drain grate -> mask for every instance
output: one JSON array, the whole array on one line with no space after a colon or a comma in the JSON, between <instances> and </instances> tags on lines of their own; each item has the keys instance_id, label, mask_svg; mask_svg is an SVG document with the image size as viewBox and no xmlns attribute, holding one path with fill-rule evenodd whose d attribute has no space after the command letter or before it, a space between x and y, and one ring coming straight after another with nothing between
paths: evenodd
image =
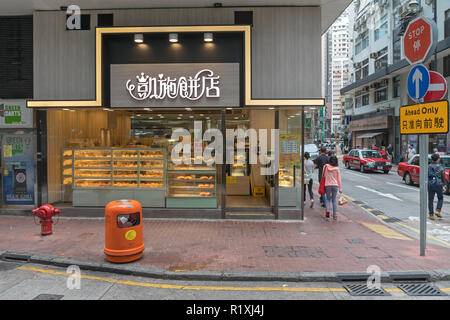
<instances>
[{"instance_id":1,"label":"drain grate","mask_svg":"<svg viewBox=\"0 0 450 320\"><path fill-rule=\"evenodd\" d=\"M420 284L414 283L416 284L403 284L397 285L400 289L404 291L407 295L412 296L445 296L448 295L440 290L440 289L433 285L429 284L419 283Z\"/></svg>"},{"instance_id":2,"label":"drain grate","mask_svg":"<svg viewBox=\"0 0 450 320\"><path fill-rule=\"evenodd\" d=\"M390 296L390 294L383 289L381 288L370 288L365 284L355 284L351 285L344 285L344 288L348 291L350 295L355 296Z\"/></svg>"},{"instance_id":3,"label":"drain grate","mask_svg":"<svg viewBox=\"0 0 450 320\"><path fill-rule=\"evenodd\" d=\"M394 217L395 218L389 218L384 220L384 222L389 223L401 222L402 220L399 219Z\"/></svg>"},{"instance_id":4,"label":"drain grate","mask_svg":"<svg viewBox=\"0 0 450 320\"><path fill-rule=\"evenodd\" d=\"M39 294L39 295L33 298L32 300L61 300L64 296L65 295L48 294Z\"/></svg>"}]
</instances>

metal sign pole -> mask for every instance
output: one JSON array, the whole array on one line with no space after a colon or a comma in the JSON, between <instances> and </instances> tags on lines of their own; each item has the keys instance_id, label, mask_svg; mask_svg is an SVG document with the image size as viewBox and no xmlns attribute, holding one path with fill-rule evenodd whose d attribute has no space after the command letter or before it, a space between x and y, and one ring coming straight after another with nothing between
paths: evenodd
<instances>
[{"instance_id":1,"label":"metal sign pole","mask_svg":"<svg viewBox=\"0 0 450 320\"><path fill-rule=\"evenodd\" d=\"M426 243L427 215L427 201L428 192L427 188L428 182L428 154L429 134L419 134L420 154L420 256L425 256Z\"/></svg>"}]
</instances>

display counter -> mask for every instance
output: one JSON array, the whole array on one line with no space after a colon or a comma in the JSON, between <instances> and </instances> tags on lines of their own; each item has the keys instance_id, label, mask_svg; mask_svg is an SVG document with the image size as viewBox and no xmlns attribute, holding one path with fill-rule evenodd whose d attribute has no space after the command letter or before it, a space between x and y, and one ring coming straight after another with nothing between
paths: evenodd
<instances>
[{"instance_id":1,"label":"display counter","mask_svg":"<svg viewBox=\"0 0 450 320\"><path fill-rule=\"evenodd\" d=\"M207 166L206 164L196 165L197 164L187 165L183 164L174 166L172 163L168 163L167 179L168 183L167 187L166 204L166 208L217 208L216 179L216 166Z\"/></svg>"},{"instance_id":2,"label":"display counter","mask_svg":"<svg viewBox=\"0 0 450 320\"><path fill-rule=\"evenodd\" d=\"M72 184L72 201L74 206L103 206L114 200L126 198L137 200L145 207L165 207L165 150L152 148L75 148L63 150L63 182L65 186Z\"/></svg>"}]
</instances>

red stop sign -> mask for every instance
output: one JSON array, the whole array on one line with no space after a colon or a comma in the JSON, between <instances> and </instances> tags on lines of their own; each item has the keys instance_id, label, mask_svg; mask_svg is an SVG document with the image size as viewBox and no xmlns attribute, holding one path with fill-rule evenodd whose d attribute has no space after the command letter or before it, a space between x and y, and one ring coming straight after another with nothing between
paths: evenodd
<instances>
[{"instance_id":1,"label":"red stop sign","mask_svg":"<svg viewBox=\"0 0 450 320\"><path fill-rule=\"evenodd\" d=\"M433 31L432 22L426 19L422 18L417 18L409 23L407 28L403 37L403 43L404 53L405 57L410 64L414 64L419 63L425 60L431 49L433 45Z\"/></svg>"}]
</instances>

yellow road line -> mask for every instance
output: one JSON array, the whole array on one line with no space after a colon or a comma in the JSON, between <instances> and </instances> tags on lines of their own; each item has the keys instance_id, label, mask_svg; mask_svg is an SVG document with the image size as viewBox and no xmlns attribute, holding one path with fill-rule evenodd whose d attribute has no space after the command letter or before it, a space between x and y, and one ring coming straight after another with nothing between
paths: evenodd
<instances>
[{"instance_id":1,"label":"yellow road line","mask_svg":"<svg viewBox=\"0 0 450 320\"><path fill-rule=\"evenodd\" d=\"M121 280L111 278L92 276L84 275L80 275L80 278L85 279L95 280L126 285L135 286L164 289L187 290L223 291L272 291L295 292L347 292L347 290L343 288L300 288L278 287L242 287L220 286L184 286L180 285L158 284L147 283ZM43 269L31 267L22 266L15 269L56 275L67 276L72 276L74 274L47 269Z\"/></svg>"},{"instance_id":2,"label":"yellow road line","mask_svg":"<svg viewBox=\"0 0 450 320\"><path fill-rule=\"evenodd\" d=\"M390 219L388 217L380 214L381 215L377 215L377 217L381 217L380 218L385 220Z\"/></svg>"},{"instance_id":3,"label":"yellow road line","mask_svg":"<svg viewBox=\"0 0 450 320\"><path fill-rule=\"evenodd\" d=\"M411 241L412 239L388 227L381 224L377 224L364 222L360 222L360 223L368 228L373 231L387 238L402 240L407 240Z\"/></svg>"},{"instance_id":4,"label":"yellow road line","mask_svg":"<svg viewBox=\"0 0 450 320\"><path fill-rule=\"evenodd\" d=\"M410 230L418 234L420 234L420 230L418 230L414 228L399 222L396 222L396 224L400 226ZM430 235L427 235L427 237L431 239L441 243L447 246L450 246L450 243L435 237Z\"/></svg>"}]
</instances>

